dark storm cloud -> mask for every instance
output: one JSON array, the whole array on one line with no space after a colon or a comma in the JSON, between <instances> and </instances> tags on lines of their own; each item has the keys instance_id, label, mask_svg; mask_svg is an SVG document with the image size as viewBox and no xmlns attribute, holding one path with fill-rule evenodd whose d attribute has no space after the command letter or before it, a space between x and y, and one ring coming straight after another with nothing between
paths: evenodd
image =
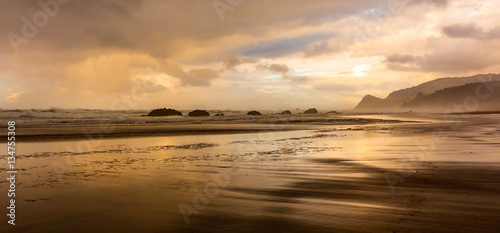
<instances>
[{"instance_id":1,"label":"dark storm cloud","mask_svg":"<svg viewBox=\"0 0 500 233\"><path fill-rule=\"evenodd\" d=\"M180 52L174 44L179 40L203 40L205 43L235 34L247 34L251 35L266 34L277 28L283 29L306 25L311 25L317 23L317 18L328 19L332 16L339 18L362 11L364 8L384 1L376 1L358 0L348 4L323 0L308 2L296 0L258 1L247 1L232 12L228 12L227 21L220 22L211 0L203 1L186 1L182 0L160 1L90 1L72 0L64 5L59 4L59 9L57 15L49 18L48 24L41 28L36 40L57 49L91 49L104 44L100 41L88 40L87 31L104 31L113 30L106 36L110 38L127 37L136 44L130 44L130 48L156 56L163 57L168 57ZM3 24L0 28L2 33L14 32L19 34L23 23L20 19L24 17L30 19L41 8L36 1L6 1L0 10ZM272 44L264 43L254 51L255 55L265 53L261 49L277 46L276 52L284 54L286 49L293 49L285 41ZM103 43L113 48L112 43ZM70 39L72 46L67 46ZM47 2L52 0L41 0Z\"/></svg>"},{"instance_id":2,"label":"dark storm cloud","mask_svg":"<svg viewBox=\"0 0 500 233\"><path fill-rule=\"evenodd\" d=\"M185 61L194 61L202 59L214 59L228 53L250 55L255 59L282 56L300 51L310 44L330 38L328 34L312 34L291 38L269 39L269 34L277 29L286 30L317 24L318 20L327 20L338 19L361 11L382 1L373 1L361 0L345 3L322 0L308 2L296 0L258 1L246 1L232 12L227 12L226 20L221 22L214 9L211 1L186 1L182 0L162 1L139 1L135 0L123 1L90 1L72 0L65 4L57 4L57 9L52 8L54 16L48 17L48 22L42 26L36 26L37 33L31 38L26 38L14 46L7 36L3 36L4 42L0 44L0 55L4 55L3 60L25 60L36 54L45 54L44 60L63 68L63 65L74 66L84 63L88 60L106 54L127 53L150 57L158 63L177 60L180 56ZM44 8L35 1L5 1L0 11L0 34L6 35L12 33L24 38L22 29L26 26L25 18L33 25L33 16L40 12L44 13ZM209 85L213 79L200 78L185 72L172 72L186 85ZM242 44L238 41L224 39L236 35L245 35L254 39L255 45ZM22 75L19 66L12 62L0 66L10 73ZM239 60L231 59L226 64L227 69L231 69L240 64L253 62L251 58ZM215 51L220 54L202 53L215 45L227 49ZM47 75L46 79L60 79L60 75ZM42 3L57 3L56 0L41 0ZM194 49L199 49L199 54L190 55ZM49 66L41 66L32 69L43 70ZM182 71L183 64L176 63ZM101 77L114 80L114 77ZM32 61L34 66L40 62Z\"/></svg>"},{"instance_id":3,"label":"dark storm cloud","mask_svg":"<svg viewBox=\"0 0 500 233\"><path fill-rule=\"evenodd\" d=\"M0 45L0 80L8 85L2 89L11 101L17 96L32 96L23 103L29 107L37 98L32 94L50 96L45 101L53 101L53 107L64 100L70 107L75 102L98 103L103 95L128 93L144 75L144 68L159 66L158 75L150 79L176 91L164 92L164 97L181 90L190 91L190 87L210 87L218 90L224 102L227 93L233 93L232 85L243 80L248 84L248 93L241 93L241 98L254 96L253 91L262 89L258 81L263 72L282 75L282 79L276 81L275 85L287 85L291 82L317 82L325 76L339 70L350 70L352 65L336 57L339 49L339 43L353 41L360 28L368 21L377 21L369 14L377 9L383 11L391 0L361 0L343 1L321 0L310 1L296 0L247 0L225 13L222 22L213 5L213 0L131 0L123 1L105 0L97 1L69 0L67 4L58 4L57 12L47 18L46 24L34 27L33 17L45 12L41 5L64 0L19 0L15 1L4 1L0 10L0 32L3 36ZM387 57L386 64L415 70L436 71L464 70L490 66L497 56L490 54L499 47L494 44L456 44L448 47L446 42L458 40L444 37L445 42L425 49L421 45L413 50L401 52L417 57L414 61L409 57ZM404 30L414 30L421 41L435 28L428 29L425 24L431 24L425 13L431 11L446 25L453 25L454 21L444 16L451 2L440 0L410 0L411 4L406 5L398 14L394 14L377 35L369 38L363 50L369 55L394 54L409 37L398 32ZM478 23L490 38L500 35L500 31L491 26ZM453 60L461 57L477 59L470 62ZM29 37L22 33L27 27L34 30ZM293 69L307 70L307 74L294 73ZM18 36L14 42L7 36L11 33ZM482 58L472 52L489 53ZM213 93L211 88L195 88L207 92ZM471 51L454 51L458 48L471 48ZM237 66L244 66L247 73L240 71ZM246 68L260 66L264 67L260 70ZM178 101L190 102L189 97ZM453 62L461 66L453 69ZM360 56L353 59L358 63ZM302 63L298 60L305 57Z\"/></svg>"},{"instance_id":4,"label":"dark storm cloud","mask_svg":"<svg viewBox=\"0 0 500 233\"><path fill-rule=\"evenodd\" d=\"M480 27L475 24L453 24L455 25L450 25L443 28L443 33L448 36L454 38L483 38L485 33Z\"/></svg>"},{"instance_id":5,"label":"dark storm cloud","mask_svg":"<svg viewBox=\"0 0 500 233\"><path fill-rule=\"evenodd\" d=\"M467 38L483 40L496 39L500 39L500 27L497 27L489 31L485 30L476 24L471 23L469 24L455 24L444 27L441 31L447 36L453 38Z\"/></svg>"},{"instance_id":6,"label":"dark storm cloud","mask_svg":"<svg viewBox=\"0 0 500 233\"><path fill-rule=\"evenodd\" d=\"M294 0L258 1L245 1L231 12L226 12L226 20L221 22L214 8L211 0L186 1L182 0L158 1L154 0L146 1L131 0L125 1L91 1L71 0L66 4L60 5L57 14L49 19L47 25L39 28L41 32L20 50L39 50L41 47L60 50L85 50L99 48L123 48L161 58L171 58L187 50L184 42L198 42L202 46L209 46L209 44L234 35L250 35L256 38L256 46L246 46L243 52L254 57L275 57L301 51L306 46L332 37L331 33L305 35L292 38L274 39L280 36L275 34L272 39L259 40L258 36L267 36L278 31L315 25L321 22L333 21L364 12L368 9L388 5L386 0L357 0L346 2L326 0L308 1ZM10 32L20 34L23 26L22 16L32 21L32 16L42 9L37 1L5 1L0 10L1 27L0 32L5 35ZM9 41L1 45L1 51L12 52ZM425 1L413 1L434 4L443 4L447 1L427 0ZM42 3L56 0L41 0Z\"/></svg>"}]
</instances>

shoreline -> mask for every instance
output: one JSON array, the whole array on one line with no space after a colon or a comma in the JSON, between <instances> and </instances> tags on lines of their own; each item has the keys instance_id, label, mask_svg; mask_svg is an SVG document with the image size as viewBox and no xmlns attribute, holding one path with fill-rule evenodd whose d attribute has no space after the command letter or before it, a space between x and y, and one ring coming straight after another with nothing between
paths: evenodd
<instances>
[{"instance_id":1,"label":"shoreline","mask_svg":"<svg viewBox=\"0 0 500 233\"><path fill-rule=\"evenodd\" d=\"M308 130L322 127L368 125L374 125L408 123L416 123L413 121L389 120L379 119L355 118L313 118L273 121L267 118L263 118L261 122L219 122L207 120L206 122L191 122L169 123L162 122L156 123L149 123L137 122L126 124L121 123L91 124L71 124L63 123L38 125L34 124L28 125L19 124L17 131L17 137L20 141L27 142L47 142L56 141L95 140L113 138L146 137L197 135L243 134L248 133L270 132L304 130ZM0 143L6 142L7 138L0 138Z\"/></svg>"}]
</instances>

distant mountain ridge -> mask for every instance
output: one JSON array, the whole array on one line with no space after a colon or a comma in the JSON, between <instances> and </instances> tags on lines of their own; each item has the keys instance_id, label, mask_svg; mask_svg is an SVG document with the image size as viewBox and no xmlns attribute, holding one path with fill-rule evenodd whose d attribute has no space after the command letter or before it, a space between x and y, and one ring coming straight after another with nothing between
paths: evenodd
<instances>
[{"instance_id":1,"label":"distant mountain ridge","mask_svg":"<svg viewBox=\"0 0 500 233\"><path fill-rule=\"evenodd\" d=\"M355 111L362 112L389 112L408 111L408 108L402 109L402 105L415 99L419 93L426 95L432 94L435 92L446 88L462 86L467 84L476 83L495 82L500 80L500 74L482 74L469 77L446 78L442 78L427 82L413 87L392 92L384 99L383 99L370 95L365 96L357 106L356 105Z\"/></svg>"},{"instance_id":2,"label":"distant mountain ridge","mask_svg":"<svg viewBox=\"0 0 500 233\"><path fill-rule=\"evenodd\" d=\"M452 87L439 90L431 94L427 94L419 93L416 98L402 105L401 108L414 111L437 112L465 112L488 111L495 111L500 110L500 81L495 82L475 83L471 83L456 87Z\"/></svg>"}]
</instances>

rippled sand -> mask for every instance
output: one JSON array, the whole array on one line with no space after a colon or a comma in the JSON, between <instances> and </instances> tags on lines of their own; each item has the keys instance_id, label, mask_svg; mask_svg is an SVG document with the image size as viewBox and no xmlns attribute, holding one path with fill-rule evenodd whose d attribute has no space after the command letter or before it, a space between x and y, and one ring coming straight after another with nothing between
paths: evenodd
<instances>
[{"instance_id":1,"label":"rippled sand","mask_svg":"<svg viewBox=\"0 0 500 233\"><path fill-rule=\"evenodd\" d=\"M361 124L335 124L326 120L295 124L286 123L285 127L271 129L270 124L199 124L199 129L236 129L238 134L214 132L206 135L194 135L190 133L168 136L146 133L153 129L143 125L136 126L145 134L90 140L79 140L77 136L68 141L54 137L49 140L31 140L17 145L19 152L18 220L15 229L1 225L0 229L15 232L494 232L500 228L500 202L497 197L500 192L500 158L498 154L500 134L500 117L496 115L474 116L449 119L434 115L423 118L399 115L395 116L365 116L371 119L384 119ZM177 129L196 129L197 126L177 124ZM7 190L7 182L1 181L0 190ZM130 126L122 126L122 132L131 133ZM160 126L165 132L173 126ZM5 170L5 164L1 164L0 169Z\"/></svg>"}]
</instances>

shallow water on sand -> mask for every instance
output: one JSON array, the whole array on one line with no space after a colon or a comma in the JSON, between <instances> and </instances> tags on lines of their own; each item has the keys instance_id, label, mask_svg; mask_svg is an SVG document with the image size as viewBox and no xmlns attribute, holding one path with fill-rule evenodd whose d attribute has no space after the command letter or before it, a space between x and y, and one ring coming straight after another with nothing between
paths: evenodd
<instances>
[{"instance_id":1,"label":"shallow water on sand","mask_svg":"<svg viewBox=\"0 0 500 233\"><path fill-rule=\"evenodd\" d=\"M489 116L477 116L456 127L457 123L384 124L359 126L311 126L310 130L240 134L145 137L95 140L20 143L17 145L19 157L17 224L13 232L286 232L402 232L438 230L444 232L470 231L494 229L498 226L499 165L500 133L498 118ZM7 182L1 181L0 190L7 190ZM467 219L457 225L456 219ZM11 229L4 224L0 229ZM3 163L0 167L4 172L6 168Z\"/></svg>"}]
</instances>

